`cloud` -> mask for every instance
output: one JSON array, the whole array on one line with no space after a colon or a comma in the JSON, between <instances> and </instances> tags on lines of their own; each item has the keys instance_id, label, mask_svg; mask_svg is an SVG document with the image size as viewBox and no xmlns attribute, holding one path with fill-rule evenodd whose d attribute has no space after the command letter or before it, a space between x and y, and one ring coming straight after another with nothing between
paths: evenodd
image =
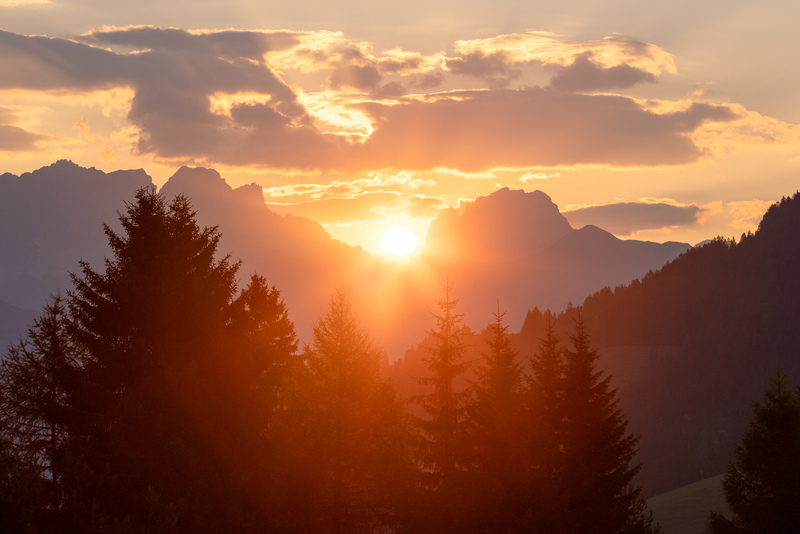
<instances>
[{"instance_id":1,"label":"cloud","mask_svg":"<svg viewBox=\"0 0 800 534\"><path fill-rule=\"evenodd\" d=\"M129 95L127 118L134 131L134 150L164 163L240 167L248 166L295 171L358 171L390 168L416 170L448 168L466 172L565 165L654 166L694 163L722 142L763 134L765 143L783 125L757 121L741 107L684 101L663 106L622 96L574 93L569 91L618 87L653 79L663 69L672 69L671 57L655 46L618 36L585 43L566 43L546 34L508 35L481 41L458 42L459 60L446 60L450 73L442 71L443 54L423 55L397 49L375 54L368 43L351 42L335 32L288 32L190 31L135 26L92 32L79 37L83 42L42 37L28 37L0 31L0 88L84 95L122 89ZM498 80L514 75L511 67L522 61L551 65L557 71L551 88L459 90L404 96L407 87L429 90L455 71ZM339 90L307 93L287 83L274 65L305 69L302 59L330 71L330 83ZM727 124L736 119L737 135L726 133Z\"/></svg>"},{"instance_id":2,"label":"cloud","mask_svg":"<svg viewBox=\"0 0 800 534\"><path fill-rule=\"evenodd\" d=\"M36 5L51 4L53 0L0 0L0 8L5 7L18 7Z\"/></svg>"},{"instance_id":3,"label":"cloud","mask_svg":"<svg viewBox=\"0 0 800 534\"><path fill-rule=\"evenodd\" d=\"M372 222L385 220L396 214L405 214L413 218L433 218L445 205L443 201L417 192L421 189L435 187L435 181L416 177L412 172L402 171L398 173L370 172L368 176L350 181L335 181L325 184L297 184L264 188L265 201L279 212L312 218L324 224L348 224L362 222Z\"/></svg>"},{"instance_id":4,"label":"cloud","mask_svg":"<svg viewBox=\"0 0 800 534\"><path fill-rule=\"evenodd\" d=\"M381 192L388 188L397 192L418 190L423 187L435 187L435 181L416 177L413 172L403 171L395 174L373 171L365 178L361 178L350 181L335 181L325 184L294 184L264 188L264 194L268 201L272 200L283 203L301 202L305 200L321 200L335 198L354 198L369 192Z\"/></svg>"},{"instance_id":5,"label":"cloud","mask_svg":"<svg viewBox=\"0 0 800 534\"><path fill-rule=\"evenodd\" d=\"M681 205L662 203L623 202L612 204L584 207L563 213L573 227L580 228L588 224L597 226L619 236L629 236L639 231L696 225L703 216L705 209L696 205Z\"/></svg>"},{"instance_id":6,"label":"cloud","mask_svg":"<svg viewBox=\"0 0 800 534\"><path fill-rule=\"evenodd\" d=\"M446 203L441 199L433 197L418 195L420 196L413 196L408 199L407 210L409 217L416 218L434 218L443 209L447 208Z\"/></svg>"},{"instance_id":7,"label":"cloud","mask_svg":"<svg viewBox=\"0 0 800 534\"><path fill-rule=\"evenodd\" d=\"M11 125L0 124L0 151L9 151L18 152L35 150L40 142L47 140L50 137L27 131L19 127Z\"/></svg>"},{"instance_id":8,"label":"cloud","mask_svg":"<svg viewBox=\"0 0 800 534\"><path fill-rule=\"evenodd\" d=\"M244 31L234 30L212 31L197 31L193 32L174 28L162 28L150 26L132 26L123 28L111 28L99 31L93 31L80 36L82 42L104 46L128 47L140 51L156 49L194 55L211 55L228 59L246 58L260 62L266 53L283 52L299 45L305 34L285 31Z\"/></svg>"},{"instance_id":9,"label":"cloud","mask_svg":"<svg viewBox=\"0 0 800 534\"><path fill-rule=\"evenodd\" d=\"M489 38L455 42L455 50L464 57L491 58L494 62L502 59L505 63L519 65L525 63L546 66L569 66L579 57L591 54L599 68L608 69L621 65L627 65L632 68L658 76L663 71L674 73L676 69L672 55L655 45L632 39L620 34L613 34L602 39L583 42L570 42L559 39L557 35L551 33L530 31L525 33L507 34Z\"/></svg>"},{"instance_id":10,"label":"cloud","mask_svg":"<svg viewBox=\"0 0 800 534\"><path fill-rule=\"evenodd\" d=\"M15 152L33 151L39 148L41 143L54 139L53 137L29 131L16 124L18 120L18 115L14 110L4 107L0 107L0 151Z\"/></svg>"},{"instance_id":11,"label":"cloud","mask_svg":"<svg viewBox=\"0 0 800 534\"><path fill-rule=\"evenodd\" d=\"M508 53L502 50L487 52L475 50L454 58L448 58L445 63L445 68L451 73L487 79L491 86L497 88L507 87L511 81L520 77L522 73L519 69L513 68L514 63Z\"/></svg>"},{"instance_id":12,"label":"cloud","mask_svg":"<svg viewBox=\"0 0 800 534\"><path fill-rule=\"evenodd\" d=\"M549 179L561 177L561 173L556 172L548 174L543 172L531 173L533 172L529 172L519 177L519 181L525 184L540 183Z\"/></svg>"},{"instance_id":13,"label":"cloud","mask_svg":"<svg viewBox=\"0 0 800 534\"><path fill-rule=\"evenodd\" d=\"M373 65L368 65L343 64L339 66L333 71L329 81L331 89L339 89L347 87L364 90L370 90L375 88L381 80L382 77L377 67Z\"/></svg>"},{"instance_id":14,"label":"cloud","mask_svg":"<svg viewBox=\"0 0 800 534\"><path fill-rule=\"evenodd\" d=\"M381 221L389 218L389 213L404 208L404 203L400 195L395 192L368 192L352 197L339 197L327 198L291 204L272 205L267 197L267 205L272 209L279 212L310 218L323 224L340 223L368 222Z\"/></svg>"},{"instance_id":15,"label":"cloud","mask_svg":"<svg viewBox=\"0 0 800 534\"><path fill-rule=\"evenodd\" d=\"M28 37L0 30L0 71L4 72L0 80L0 89L27 89L45 91L57 90L84 91L108 88L129 83L124 63L120 57L111 52L63 39L57 39L38 36Z\"/></svg>"},{"instance_id":16,"label":"cloud","mask_svg":"<svg viewBox=\"0 0 800 534\"><path fill-rule=\"evenodd\" d=\"M558 73L551 81L550 86L559 90L577 92L597 90L603 90L624 89L640 83L656 83L656 78L653 73L638 69L626 64L621 64L607 68L603 68L592 60L592 52L587 52L578 56L571 65L561 68Z\"/></svg>"},{"instance_id":17,"label":"cloud","mask_svg":"<svg viewBox=\"0 0 800 534\"><path fill-rule=\"evenodd\" d=\"M730 226L734 228L745 230L755 230L760 223L765 213L774 201L766 201L754 199L749 201L742 201L728 202L727 207L732 219Z\"/></svg>"},{"instance_id":18,"label":"cloud","mask_svg":"<svg viewBox=\"0 0 800 534\"><path fill-rule=\"evenodd\" d=\"M359 156L352 160L368 167L396 167L414 169L447 167L470 171L501 167L528 167L585 164L602 164L619 166L676 165L697 161L703 153L691 140L692 132L709 121L729 122L736 117L728 107L696 103L676 112L652 113L634 100L619 96L570 94L536 88L526 90L466 91L448 93L430 101L409 101L401 105L366 104L362 106L374 119L374 131L367 141L353 150Z\"/></svg>"}]
</instances>

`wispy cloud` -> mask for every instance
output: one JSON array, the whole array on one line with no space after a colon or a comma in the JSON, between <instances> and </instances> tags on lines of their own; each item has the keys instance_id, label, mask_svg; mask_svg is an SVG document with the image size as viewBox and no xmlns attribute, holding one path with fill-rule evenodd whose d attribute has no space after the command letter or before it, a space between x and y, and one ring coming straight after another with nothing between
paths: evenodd
<instances>
[{"instance_id":1,"label":"wispy cloud","mask_svg":"<svg viewBox=\"0 0 800 534\"><path fill-rule=\"evenodd\" d=\"M0 8L5 7L18 7L38 5L51 4L53 3L52 0L0 0Z\"/></svg>"},{"instance_id":2,"label":"wispy cloud","mask_svg":"<svg viewBox=\"0 0 800 534\"><path fill-rule=\"evenodd\" d=\"M743 230L753 230L757 228L767 209L772 205L774 201L753 199L754 200L742 201L728 202L726 207L732 219L730 226Z\"/></svg>"},{"instance_id":3,"label":"wispy cloud","mask_svg":"<svg viewBox=\"0 0 800 534\"><path fill-rule=\"evenodd\" d=\"M21 119L16 110L4 107L0 107L0 151L9 152L22 152L36 150L40 148L42 143L53 140L54 137L30 131L20 125Z\"/></svg>"}]
</instances>

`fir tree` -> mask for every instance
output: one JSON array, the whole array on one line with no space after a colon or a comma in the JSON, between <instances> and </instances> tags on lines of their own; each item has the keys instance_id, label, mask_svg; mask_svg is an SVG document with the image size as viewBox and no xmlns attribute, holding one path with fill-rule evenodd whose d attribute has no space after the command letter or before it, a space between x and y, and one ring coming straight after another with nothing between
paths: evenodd
<instances>
[{"instance_id":1,"label":"fir tree","mask_svg":"<svg viewBox=\"0 0 800 534\"><path fill-rule=\"evenodd\" d=\"M495 321L488 326L488 351L482 353L481 364L476 367L477 380L473 385L474 396L469 408L469 419L475 456L473 475L474 485L476 489L474 530L488 532L508 532L519 529L525 502L525 456L526 442L525 438L526 418L522 400L523 384L522 368L517 360L518 352L512 345L507 326L503 324L504 315L499 312L494 314Z\"/></svg>"},{"instance_id":2,"label":"fir tree","mask_svg":"<svg viewBox=\"0 0 800 534\"><path fill-rule=\"evenodd\" d=\"M645 510L641 488L633 485L633 480L640 467L631 465L635 454L638 438L627 431L627 421L619 408L615 389L610 388L611 377L596 369L598 353L591 345L585 322L579 315L571 341L572 348L567 350L563 376L563 396L561 429L558 433L561 451L561 460L558 468L560 481L566 499L561 520L562 531L578 534L643 533L661 530L652 524L652 516Z\"/></svg>"},{"instance_id":3,"label":"fir tree","mask_svg":"<svg viewBox=\"0 0 800 534\"><path fill-rule=\"evenodd\" d=\"M770 379L761 402L753 403L753 415L735 451L735 460L730 463L723 479L723 490L726 502L732 513L732 518L728 519L718 510L709 516L708 526L712 533L780 534L796 532L800 523L800 420L800 392L791 386L788 376L779 370Z\"/></svg>"},{"instance_id":4,"label":"fir tree","mask_svg":"<svg viewBox=\"0 0 800 534\"><path fill-rule=\"evenodd\" d=\"M339 533L372 532L395 529L404 521L403 500L415 482L411 448L412 426L404 404L392 385L379 375L382 351L358 325L348 295L340 289L332 298L327 314L313 327L313 341L304 349L303 364L294 378L294 386L290 392L287 421L294 429L294 474L306 480L306 495L299 503L297 524L288 526L303 531Z\"/></svg>"},{"instance_id":5,"label":"fir tree","mask_svg":"<svg viewBox=\"0 0 800 534\"><path fill-rule=\"evenodd\" d=\"M200 229L188 199L180 196L169 202L153 188L143 188L121 216L122 233L105 228L112 254L101 273L82 262L82 274L73 276L75 290L70 296L71 334L81 349L79 383L71 393L77 417L69 424L69 446L76 463L72 493L79 504L94 503L87 509L100 510L109 523L124 525L129 521L134 529L158 529L176 523L179 531L249 530L251 494L242 490L259 455L270 451L258 446L259 436L268 431L269 417L264 408L274 394L266 385L294 350L294 331L276 291L256 276L237 298L236 279L239 264L216 256L220 235L216 228Z\"/></svg>"},{"instance_id":6,"label":"fir tree","mask_svg":"<svg viewBox=\"0 0 800 534\"><path fill-rule=\"evenodd\" d=\"M6 435L13 444L17 459L22 461L30 470L39 472L49 489L49 509L54 512L61 507L62 493L61 488L67 426L70 420L71 400L68 393L77 373L77 351L67 331L68 323L64 300L60 294L52 295L24 339L9 348L0 368L0 415L3 419Z\"/></svg>"},{"instance_id":7,"label":"fir tree","mask_svg":"<svg viewBox=\"0 0 800 534\"><path fill-rule=\"evenodd\" d=\"M424 347L428 354L423 360L431 376L419 378L420 384L432 387L432 393L415 397L411 399L422 408L426 416L418 421L424 436L420 452L420 461L425 477L423 485L431 494L425 503L429 510L426 514L426 528L436 532L452 532L465 531L464 502L469 499L467 472L472 460L468 445L466 410L470 394L468 389L456 391L456 379L465 373L469 365L464 359L465 346L462 341L463 325L462 321L463 315L456 313L457 301L452 296L452 285L448 281L444 287L444 298L437 302L439 313L432 313L437 327L430 331L431 344Z\"/></svg>"},{"instance_id":8,"label":"fir tree","mask_svg":"<svg viewBox=\"0 0 800 534\"><path fill-rule=\"evenodd\" d=\"M564 384L565 352L555 331L552 317L549 311L543 316L547 321L544 338L540 338L537 351L531 354L528 360L531 373L528 377L524 400L527 417L526 429L527 461L526 472L528 489L527 518L528 530L557 531L559 511L565 508L565 492L561 481L563 466L561 457L564 420Z\"/></svg>"}]
</instances>

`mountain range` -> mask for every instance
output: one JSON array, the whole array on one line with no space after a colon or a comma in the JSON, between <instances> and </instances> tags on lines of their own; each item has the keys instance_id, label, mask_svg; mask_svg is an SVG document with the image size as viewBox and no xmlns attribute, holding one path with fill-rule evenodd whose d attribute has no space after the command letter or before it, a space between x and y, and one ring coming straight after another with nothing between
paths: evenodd
<instances>
[{"instance_id":1,"label":"mountain range","mask_svg":"<svg viewBox=\"0 0 800 534\"><path fill-rule=\"evenodd\" d=\"M222 236L218 251L242 262L241 276L259 272L280 290L301 338L308 339L311 325L324 314L330 296L337 287L347 287L364 322L393 359L420 340L431 325L429 314L446 280L453 282L468 324L478 328L488 322L499 301L515 331L522 327L526 311L534 306L559 310L604 286L624 283L662 265L690 248L686 243L654 243L620 239L592 225L575 230L545 193L503 189L469 203L461 212L446 208L432 223L423 249L408 260L397 260L373 255L331 238L320 224L301 217L275 214L265 205L261 187L255 183L234 189L213 169L181 167L160 189L168 199L182 193L190 199L202 226L218 226ZM79 259L98 267L108 252L102 224L118 229L117 216L138 188L153 184L151 178L141 169L107 173L62 159L52 165L18 176L7 173L0 176L0 296L4 316L30 318L45 302L50 293L70 288L69 272L77 271ZM3 346L18 339L10 318L0 333Z\"/></svg>"},{"instance_id":2,"label":"mountain range","mask_svg":"<svg viewBox=\"0 0 800 534\"><path fill-rule=\"evenodd\" d=\"M574 230L546 193L501 189L465 205L462 210L444 209L432 223L422 250L400 261L375 255L332 239L318 223L299 217L278 215L266 207L260 185L252 184L234 189L213 169L181 167L160 190L168 199L182 193L192 200L200 224L220 228L219 253L242 261L241 277L259 272L280 290L300 337L308 341L312 324L324 314L330 296L337 287L348 288L361 321L388 351L387 371L404 395L414 394L424 370L418 346L434 323L430 315L446 281L453 282L459 310L470 329L470 358L479 359L484 329L500 306L523 363L536 347L551 317L562 340L566 340L579 313L587 322L593 344L600 350L602 370L611 374L631 430L642 437L638 459L643 465L639 478L649 496L723 472L749 413L751 400L758 397L774 367L782 367L796 383L800 382L800 279L795 275L800 261L800 195L784 199L767 211L756 233L743 235L739 242L717 238L694 248L682 243L653 243L620 239L593 225ZM78 271L80 259L99 269L108 250L102 224L118 230L118 216L138 188L152 185L152 180L142 169L104 173L63 160L28 174L0 176L0 344L4 347L18 340L51 293L70 289L69 271Z\"/></svg>"}]
</instances>

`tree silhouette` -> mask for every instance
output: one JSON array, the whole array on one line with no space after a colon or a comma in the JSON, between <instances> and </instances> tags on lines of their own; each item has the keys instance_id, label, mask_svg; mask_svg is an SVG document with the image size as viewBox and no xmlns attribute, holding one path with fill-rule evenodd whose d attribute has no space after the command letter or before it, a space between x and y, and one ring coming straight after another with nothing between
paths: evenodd
<instances>
[{"instance_id":1,"label":"tree silhouette","mask_svg":"<svg viewBox=\"0 0 800 534\"><path fill-rule=\"evenodd\" d=\"M476 493L473 507L475 516L473 530L488 532L508 532L519 528L526 503L526 417L523 401L523 381L522 366L517 362L518 351L512 347L507 325L503 324L504 315L498 311L494 314L495 321L488 326L488 351L482 353L482 362L476 368L477 379L473 386L473 398L468 411L472 445L475 450L475 465L472 471Z\"/></svg>"},{"instance_id":2,"label":"tree silhouette","mask_svg":"<svg viewBox=\"0 0 800 534\"><path fill-rule=\"evenodd\" d=\"M424 435L420 451L420 460L424 473L424 487L432 493L426 504L432 508L427 515L426 527L439 532L464 531L463 523L466 519L463 506L469 492L468 487L467 470L472 460L469 450L466 417L466 409L470 394L470 390L456 391L455 380L465 373L470 363L463 361L465 349L462 339L463 323L461 314L456 313L457 301L452 296L452 284L448 281L444 287L444 298L437 301L439 313L432 314L436 322L436 328L428 332L433 343L423 346L427 353L423 360L431 376L418 378L422 385L432 386L434 392L412 398L423 410L426 415L418 421Z\"/></svg>"},{"instance_id":3,"label":"tree silhouette","mask_svg":"<svg viewBox=\"0 0 800 534\"><path fill-rule=\"evenodd\" d=\"M328 312L313 328L313 340L305 349L302 357L303 363L293 380L287 417L294 430L294 475L304 477L308 489L294 527L304 531L339 533L373 532L397 528L403 521L403 500L412 489L415 480L411 446L412 426L404 404L392 385L380 376L381 350L358 325L348 295L339 289L332 298Z\"/></svg>"},{"instance_id":4,"label":"tree silhouette","mask_svg":"<svg viewBox=\"0 0 800 534\"><path fill-rule=\"evenodd\" d=\"M0 367L0 414L4 422L5 432L19 455L26 460L26 464L42 475L49 489L49 508L54 511L61 507L64 446L67 426L69 421L71 400L68 394L76 373L78 353L67 331L68 323L64 300L60 293L52 296L23 339L9 348Z\"/></svg>"},{"instance_id":5,"label":"tree silhouette","mask_svg":"<svg viewBox=\"0 0 800 534\"><path fill-rule=\"evenodd\" d=\"M152 188L143 188L121 216L121 235L104 226L112 253L102 274L83 262L81 276L73 275L75 290L70 296L71 334L82 350L79 381L72 395L76 419L70 423L68 445L83 474L71 487L77 499L122 524L129 523L136 529L156 529L176 523L177 530L199 532L248 528L251 495L241 491L259 455L270 451L257 446L270 421L264 408L275 395L267 383L274 382L276 369L285 365L295 347L293 327L275 290L258 277L236 298L236 275L239 264L215 257L220 236L216 228L200 229L189 201L180 195L169 203Z\"/></svg>"},{"instance_id":6,"label":"tree silhouette","mask_svg":"<svg viewBox=\"0 0 800 534\"><path fill-rule=\"evenodd\" d=\"M33 464L21 461L19 448L15 446L14 440L7 438L5 424L8 420L0 418L0 531L14 534L40 531L44 531L42 510L46 510L51 501L46 482L42 477L40 469Z\"/></svg>"},{"instance_id":7,"label":"tree silhouette","mask_svg":"<svg viewBox=\"0 0 800 534\"><path fill-rule=\"evenodd\" d=\"M559 514L554 512L565 508L565 490L561 481L563 468L561 459L564 419L564 388L565 352L555 331L553 319L549 311L541 318L546 321L544 336L539 339L538 350L530 355L528 362L531 373L527 378L524 402L528 419L526 426L528 451L527 460L529 495L527 521L530 528L534 530L554 531L558 528Z\"/></svg>"},{"instance_id":8,"label":"tree silhouette","mask_svg":"<svg viewBox=\"0 0 800 534\"><path fill-rule=\"evenodd\" d=\"M786 374L779 370L770 378L761 402L753 402L753 415L735 451L735 459L731 462L723 479L723 490L726 501L733 515L730 520L718 511L712 512L709 517L708 526L712 533L765 533L778 534L796 532L800 521L800 415L800 391L792 387Z\"/></svg>"},{"instance_id":9,"label":"tree silhouette","mask_svg":"<svg viewBox=\"0 0 800 534\"><path fill-rule=\"evenodd\" d=\"M652 525L652 517L646 510L640 488L632 485L639 466L631 466L638 438L627 432L627 421L617 405L616 390L610 387L611 377L596 369L598 353L591 345L585 322L579 314L571 340L572 348L567 350L563 376L563 396L560 438L561 455L560 478L566 500L562 524L564 531L585 534L619 532L650 532L659 528Z\"/></svg>"}]
</instances>

